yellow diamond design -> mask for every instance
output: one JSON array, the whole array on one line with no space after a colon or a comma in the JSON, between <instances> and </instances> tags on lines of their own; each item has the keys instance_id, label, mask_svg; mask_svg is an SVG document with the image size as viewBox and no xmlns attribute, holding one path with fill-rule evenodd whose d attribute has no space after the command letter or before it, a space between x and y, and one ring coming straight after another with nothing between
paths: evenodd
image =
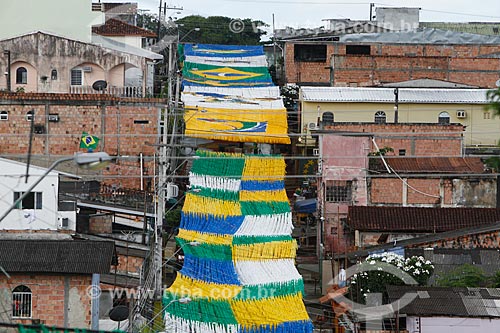
<instances>
[{"instance_id":1,"label":"yellow diamond design","mask_svg":"<svg viewBox=\"0 0 500 333\"><path fill-rule=\"evenodd\" d=\"M244 80L264 75L260 73L247 72L227 67L214 69L206 70L191 70L190 73L209 79L221 81L227 81Z\"/></svg>"}]
</instances>

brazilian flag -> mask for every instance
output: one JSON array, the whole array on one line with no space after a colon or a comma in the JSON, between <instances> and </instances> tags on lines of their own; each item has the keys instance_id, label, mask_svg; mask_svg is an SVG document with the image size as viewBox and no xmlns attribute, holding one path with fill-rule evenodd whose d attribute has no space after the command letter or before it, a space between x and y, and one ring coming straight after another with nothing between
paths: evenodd
<instances>
[{"instance_id":1,"label":"brazilian flag","mask_svg":"<svg viewBox=\"0 0 500 333\"><path fill-rule=\"evenodd\" d=\"M99 146L98 145L100 139L98 137L87 134L89 133L83 132L82 135L80 142L80 148L89 149L95 149Z\"/></svg>"}]
</instances>

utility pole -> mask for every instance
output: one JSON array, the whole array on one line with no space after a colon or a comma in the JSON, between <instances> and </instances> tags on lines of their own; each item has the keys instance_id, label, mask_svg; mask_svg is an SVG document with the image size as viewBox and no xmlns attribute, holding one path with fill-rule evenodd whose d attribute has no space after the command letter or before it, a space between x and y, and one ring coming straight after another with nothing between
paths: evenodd
<instances>
[{"instance_id":1,"label":"utility pole","mask_svg":"<svg viewBox=\"0 0 500 333\"><path fill-rule=\"evenodd\" d=\"M276 50L276 38L275 21L275 15L273 12L272 16L273 34L273 52L274 66L276 73L277 71L277 67Z\"/></svg>"},{"instance_id":2,"label":"utility pole","mask_svg":"<svg viewBox=\"0 0 500 333\"><path fill-rule=\"evenodd\" d=\"M399 99L399 90L400 89L396 88L394 90L395 99L394 110L395 111L394 118L394 123L398 123Z\"/></svg>"},{"instance_id":3,"label":"utility pole","mask_svg":"<svg viewBox=\"0 0 500 333\"><path fill-rule=\"evenodd\" d=\"M373 15L373 10L375 6L375 3L370 3L370 16L369 21L373 21L374 16Z\"/></svg>"},{"instance_id":4,"label":"utility pole","mask_svg":"<svg viewBox=\"0 0 500 333\"><path fill-rule=\"evenodd\" d=\"M7 86L7 91L10 92L11 92L11 54L10 50L4 50L3 53L7 58L7 68L5 74L6 74Z\"/></svg>"},{"instance_id":5,"label":"utility pole","mask_svg":"<svg viewBox=\"0 0 500 333\"><path fill-rule=\"evenodd\" d=\"M163 4L163 0L160 0L159 11L158 19L157 32L157 41L158 43L161 39L160 35L161 25L162 10Z\"/></svg>"}]
</instances>

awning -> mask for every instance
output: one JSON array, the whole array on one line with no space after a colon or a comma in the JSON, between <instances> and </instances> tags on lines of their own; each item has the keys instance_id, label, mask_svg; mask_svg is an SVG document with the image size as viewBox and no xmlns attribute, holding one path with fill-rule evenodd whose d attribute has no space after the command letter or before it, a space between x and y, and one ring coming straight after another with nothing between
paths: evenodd
<instances>
[{"instance_id":1,"label":"awning","mask_svg":"<svg viewBox=\"0 0 500 333\"><path fill-rule=\"evenodd\" d=\"M312 213L316 212L317 208L317 199L315 198L311 198L313 199L308 199L295 202L294 207L295 212L302 213Z\"/></svg>"}]
</instances>

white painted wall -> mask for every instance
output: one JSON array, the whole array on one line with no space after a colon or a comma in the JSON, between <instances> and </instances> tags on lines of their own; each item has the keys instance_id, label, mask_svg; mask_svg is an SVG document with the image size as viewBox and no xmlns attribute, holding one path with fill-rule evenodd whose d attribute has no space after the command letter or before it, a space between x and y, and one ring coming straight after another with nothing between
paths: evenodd
<instances>
[{"instance_id":1,"label":"white painted wall","mask_svg":"<svg viewBox=\"0 0 500 333\"><path fill-rule=\"evenodd\" d=\"M488 333L496 333L500 332L500 319L472 318L463 318L459 317L455 318L443 317L424 317L420 318L416 317L407 317L407 329L409 333L469 333L473 332ZM419 319L420 320L420 331L418 324Z\"/></svg>"},{"instance_id":2,"label":"white painted wall","mask_svg":"<svg viewBox=\"0 0 500 333\"><path fill-rule=\"evenodd\" d=\"M92 0L21 0L2 0L0 14L0 40L17 36L31 32L40 30L67 37L68 38L87 42L91 41L91 26L104 23L104 12L92 12Z\"/></svg>"},{"instance_id":3,"label":"white painted wall","mask_svg":"<svg viewBox=\"0 0 500 333\"><path fill-rule=\"evenodd\" d=\"M71 218L70 227L75 231L76 223L76 212L66 212L58 213L58 193L59 177L57 172L50 172L35 188L32 192L42 192L42 209L31 209L27 210L17 209L12 210L8 216L0 223L0 230L60 230L58 217L62 216ZM2 170L0 177L0 212L6 211L14 202L14 192L21 192L26 190L40 177L45 173L46 169L33 166L30 166L28 183L25 183L25 177L26 165L23 163L0 158L0 170Z\"/></svg>"},{"instance_id":4,"label":"white painted wall","mask_svg":"<svg viewBox=\"0 0 500 333\"><path fill-rule=\"evenodd\" d=\"M108 38L127 45L137 48L141 49L142 47L142 37L140 36L105 36Z\"/></svg>"}]
</instances>

